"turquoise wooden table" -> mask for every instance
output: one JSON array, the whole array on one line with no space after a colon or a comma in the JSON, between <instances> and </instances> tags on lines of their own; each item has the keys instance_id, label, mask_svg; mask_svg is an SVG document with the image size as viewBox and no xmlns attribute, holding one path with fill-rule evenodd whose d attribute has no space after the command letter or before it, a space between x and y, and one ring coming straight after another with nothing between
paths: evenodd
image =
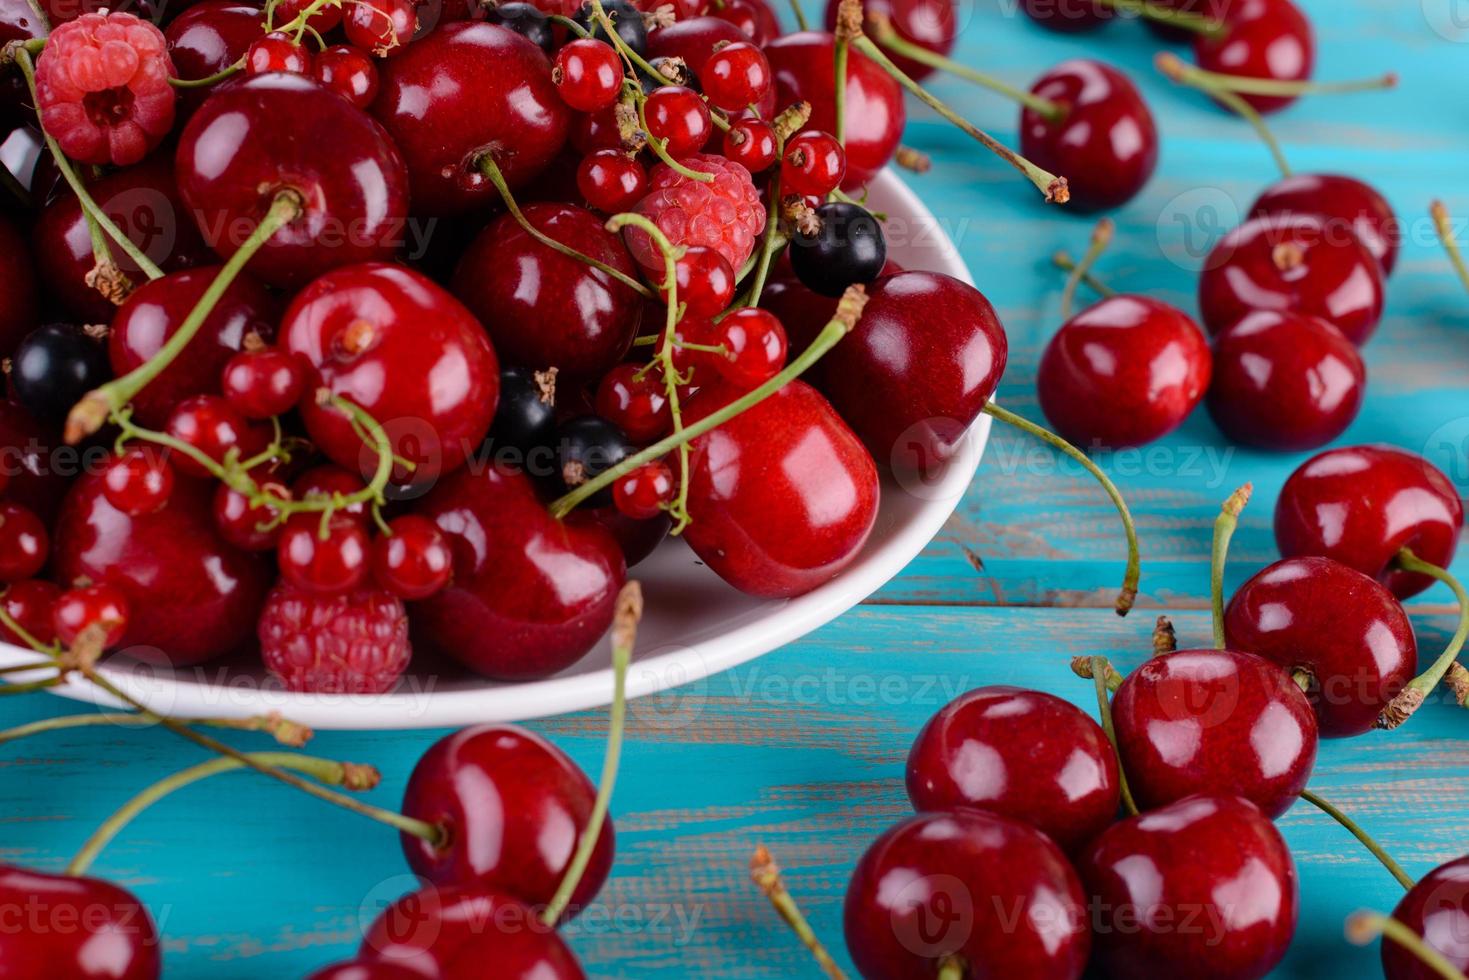
<instances>
[{"instance_id":1,"label":"turquoise wooden table","mask_svg":"<svg viewBox=\"0 0 1469 980\"><path fill-rule=\"evenodd\" d=\"M1101 457L1137 513L1145 559L1139 610L1121 621L1108 608L1121 570L1121 542L1110 506L1088 479L1028 439L998 427L977 479L943 534L894 582L836 623L759 661L699 685L635 704L615 807L619 861L599 906L567 930L590 976L650 979L809 977L815 970L747 880L747 857L758 842L771 846L820 933L843 958L839 909L850 868L869 841L908 810L900 776L910 739L949 697L977 684L1010 683L1055 692L1094 710L1090 688L1066 669L1071 655L1102 653L1129 667L1144 656L1154 614L1170 613L1185 643L1206 644L1209 529L1220 500L1247 479L1258 489L1233 545L1230 588L1276 555L1268 519L1279 485L1301 458L1231 450L1200 411L1175 436L1144 450ZM1341 442L1381 441L1425 452L1469 490L1469 301L1433 239L1425 208L1434 195L1469 219L1469 10L1451 0L1305 0L1318 32L1321 79L1400 71L1403 85L1393 93L1307 100L1273 121L1297 170L1353 172L1385 190L1410 230L1383 326L1366 351L1371 381L1365 409ZM190 788L147 813L106 850L94 870L137 891L164 930L170 978L295 978L353 951L365 919L412 885L393 833L249 774L230 774ZM965 0L960 58L1021 84L1070 55L1098 56L1124 67L1142 86L1163 128L1163 165L1147 192L1118 214L1119 236L1100 269L1117 285L1192 307L1195 272L1203 252L1274 175L1270 158L1246 126L1153 72L1154 36L1134 23L1073 39L1045 33L1015 13L1015 0ZM948 227L1008 328L1013 355L1000 400L1037 418L1033 371L1044 342L1058 324L1059 279L1046 260L1056 248L1083 249L1090 223L1041 203L1025 182L936 118L915 109L906 141L933 154L934 171L910 181ZM1324 744L1312 785L1358 816L1415 875L1469 849L1469 712L1433 702L1401 731ZM97 822L144 784L202 758L166 732L95 729L43 736L0 748L0 859L59 871ZM1319 813L1298 807L1279 822L1302 872L1302 924L1280 977L1379 977L1376 952L1344 942L1342 920L1357 907L1392 908L1401 889L1364 851ZM441 732L317 735L314 754L378 764L385 777L373 800L393 806L415 760ZM600 764L606 712L588 712L535 725L594 773ZM959 81L936 79L934 90L1013 144L1015 110ZM1452 596L1438 587L1412 602L1424 656L1435 654L1453 628ZM6 725L77 710L72 704L39 695L0 702ZM239 736L237 745L266 748L257 736Z\"/></svg>"}]
</instances>

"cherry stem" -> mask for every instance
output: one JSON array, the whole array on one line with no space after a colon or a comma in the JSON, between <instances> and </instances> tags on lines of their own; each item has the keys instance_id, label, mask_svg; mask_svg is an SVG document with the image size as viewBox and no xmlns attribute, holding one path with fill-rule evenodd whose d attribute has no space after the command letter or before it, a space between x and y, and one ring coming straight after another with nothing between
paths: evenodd
<instances>
[{"instance_id":1,"label":"cherry stem","mask_svg":"<svg viewBox=\"0 0 1469 980\"><path fill-rule=\"evenodd\" d=\"M1123 583L1115 604L1115 610L1119 616L1126 616L1136 599L1140 577L1140 555L1135 524L1125 501L1115 484L1087 455L1062 437L990 401L983 407L985 413L1053 446L1083 466L1100 484L1117 509L1122 521L1127 541L1128 556Z\"/></svg>"},{"instance_id":2,"label":"cherry stem","mask_svg":"<svg viewBox=\"0 0 1469 980\"><path fill-rule=\"evenodd\" d=\"M1290 177L1293 172L1281 147L1261 115L1252 105L1228 88L1214 84L1208 77L1213 74L1188 65L1172 53L1164 52L1156 56L1155 64L1159 71L1174 82L1205 92L1220 102L1251 125L1268 148L1283 176Z\"/></svg>"},{"instance_id":3,"label":"cherry stem","mask_svg":"<svg viewBox=\"0 0 1469 980\"><path fill-rule=\"evenodd\" d=\"M243 70L245 66L245 59L242 55L240 59L214 74L197 79L183 79L171 77L167 80L172 87L179 89L195 89L209 87L226 80Z\"/></svg>"},{"instance_id":4,"label":"cherry stem","mask_svg":"<svg viewBox=\"0 0 1469 980\"><path fill-rule=\"evenodd\" d=\"M1357 945L1365 945L1380 936L1399 945L1415 956L1427 967L1445 980L1466 980L1465 974L1460 971L1435 948L1405 924L1394 918L1375 912L1363 910L1352 914L1347 920L1345 931L1347 939Z\"/></svg>"},{"instance_id":5,"label":"cherry stem","mask_svg":"<svg viewBox=\"0 0 1469 980\"><path fill-rule=\"evenodd\" d=\"M1139 810L1132 796L1122 764L1109 696L1109 676L1117 673L1105 657L1093 655L1090 665L1092 678L1097 699L1099 715L1103 729L1117 757L1121 800L1127 813L1131 815L1137 815Z\"/></svg>"},{"instance_id":6,"label":"cherry stem","mask_svg":"<svg viewBox=\"0 0 1469 980\"><path fill-rule=\"evenodd\" d=\"M770 268L776 253L789 242L780 232L781 167L775 166L769 181L767 200L767 222L754 272L755 278L746 295L736 306L753 307L758 305L767 281ZM780 113L772 126L776 142L776 161L783 159L787 137L810 121L811 105L804 101L800 101Z\"/></svg>"},{"instance_id":7,"label":"cherry stem","mask_svg":"<svg viewBox=\"0 0 1469 980\"><path fill-rule=\"evenodd\" d=\"M1219 36L1226 28L1220 21L1196 13L1159 6L1139 0L1095 0L1099 5L1121 12L1134 14L1153 21L1207 36Z\"/></svg>"},{"instance_id":8,"label":"cherry stem","mask_svg":"<svg viewBox=\"0 0 1469 980\"><path fill-rule=\"evenodd\" d=\"M154 783L137 794L105 820L92 834L68 864L65 873L71 876L83 876L101 852L130 822L150 806L174 792L211 776L244 768L247 763L233 758L217 758L187 768ZM323 784L361 790L375 788L380 777L373 767L284 752L256 752L247 754L249 759L259 764L304 773Z\"/></svg>"},{"instance_id":9,"label":"cherry stem","mask_svg":"<svg viewBox=\"0 0 1469 980\"><path fill-rule=\"evenodd\" d=\"M865 289L860 285L849 286L841 299L835 314L808 348L780 372L759 386L685 428L634 454L553 502L549 509L554 518L563 518L580 503L627 474L721 425L759 403L805 372L853 329L867 301Z\"/></svg>"},{"instance_id":10,"label":"cherry stem","mask_svg":"<svg viewBox=\"0 0 1469 980\"><path fill-rule=\"evenodd\" d=\"M1461 251L1455 236L1451 217L1443 202L1436 200L1431 203L1431 213L1438 236L1465 288L1469 290L1469 268Z\"/></svg>"},{"instance_id":11,"label":"cherry stem","mask_svg":"<svg viewBox=\"0 0 1469 980\"><path fill-rule=\"evenodd\" d=\"M1238 524L1239 515L1247 504L1253 492L1253 484L1246 483L1231 494L1223 504L1214 524L1211 552L1211 593L1213 636L1215 649L1224 649L1226 645L1224 622L1223 586L1225 569L1230 542Z\"/></svg>"},{"instance_id":12,"label":"cherry stem","mask_svg":"<svg viewBox=\"0 0 1469 980\"><path fill-rule=\"evenodd\" d=\"M1188 73L1214 90L1223 90L1245 95L1296 97L1311 95L1353 94L1362 92L1388 90L1397 87L1398 77L1394 71L1372 78L1341 82L1322 82L1267 79L1216 72L1191 66Z\"/></svg>"},{"instance_id":13,"label":"cherry stem","mask_svg":"<svg viewBox=\"0 0 1469 980\"><path fill-rule=\"evenodd\" d=\"M765 846L758 844L751 858L750 865L751 877L782 919L803 943L829 980L847 980L846 976L818 937L784 884L779 866Z\"/></svg>"},{"instance_id":14,"label":"cherry stem","mask_svg":"<svg viewBox=\"0 0 1469 980\"><path fill-rule=\"evenodd\" d=\"M56 731L93 726L152 727L157 723L148 718L135 713L89 713L55 717L0 730L0 745L35 735ZM297 748L307 743L313 735L311 728L288 720L276 713L237 719L191 718L178 719L182 724L270 734L280 744Z\"/></svg>"},{"instance_id":15,"label":"cherry stem","mask_svg":"<svg viewBox=\"0 0 1469 980\"><path fill-rule=\"evenodd\" d=\"M577 849L556 892L540 916L543 924L554 927L567 907L593 856L610 807L610 801L617 777L626 720L626 677L643 608L643 599L640 584L634 580L626 583L618 595L611 632L612 662L614 681L613 699L609 711L609 726L603 765L596 798L586 826L580 836Z\"/></svg>"},{"instance_id":16,"label":"cherry stem","mask_svg":"<svg viewBox=\"0 0 1469 980\"><path fill-rule=\"evenodd\" d=\"M966 965L963 959L956 955L948 955L940 963L939 969L936 980L964 980L966 973Z\"/></svg>"},{"instance_id":17,"label":"cherry stem","mask_svg":"<svg viewBox=\"0 0 1469 980\"><path fill-rule=\"evenodd\" d=\"M800 0L789 0L791 9L800 31L806 31L810 30L809 23L805 14Z\"/></svg>"},{"instance_id":18,"label":"cherry stem","mask_svg":"<svg viewBox=\"0 0 1469 980\"><path fill-rule=\"evenodd\" d=\"M1393 858L1362 828L1338 807L1309 789L1302 789L1300 797L1310 803L1329 816L1349 832L1373 854L1392 876L1408 891L1416 883Z\"/></svg>"},{"instance_id":19,"label":"cherry stem","mask_svg":"<svg viewBox=\"0 0 1469 980\"><path fill-rule=\"evenodd\" d=\"M1389 704L1378 718L1377 726L1389 730L1399 727L1417 710L1450 669L1469 636L1469 596L1458 579L1445 569L1418 558L1410 549L1404 548L1397 555L1394 563L1397 568L1407 572L1428 576L1448 586L1453 592L1459 607L1459 622L1456 630L1444 651L1430 667L1412 680Z\"/></svg>"},{"instance_id":20,"label":"cherry stem","mask_svg":"<svg viewBox=\"0 0 1469 980\"><path fill-rule=\"evenodd\" d=\"M1084 272L1080 280L1094 291L1104 297L1117 296L1117 291L1109 286L1090 272ZM1059 268L1068 272L1077 268L1077 262L1070 254L1062 250L1053 254L1051 262Z\"/></svg>"},{"instance_id":21,"label":"cherry stem","mask_svg":"<svg viewBox=\"0 0 1469 980\"><path fill-rule=\"evenodd\" d=\"M1082 279L1088 275L1090 271L1112 240L1115 230L1115 223L1109 218L1102 218L1094 228L1088 249L1080 261L1073 267L1064 287L1061 303L1061 313L1063 321L1071 320L1076 290Z\"/></svg>"},{"instance_id":22,"label":"cherry stem","mask_svg":"<svg viewBox=\"0 0 1469 980\"><path fill-rule=\"evenodd\" d=\"M1043 194L1048 203L1064 204L1071 199L1066 178L1049 173L1007 147L965 119L902 71L870 38L863 35L853 40L856 47L879 65L902 85L955 126L1025 175Z\"/></svg>"}]
</instances>

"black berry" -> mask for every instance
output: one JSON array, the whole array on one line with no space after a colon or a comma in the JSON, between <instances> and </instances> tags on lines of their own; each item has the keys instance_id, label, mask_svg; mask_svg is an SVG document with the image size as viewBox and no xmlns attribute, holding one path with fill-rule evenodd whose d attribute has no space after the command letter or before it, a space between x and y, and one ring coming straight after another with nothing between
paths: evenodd
<instances>
[{"instance_id":1,"label":"black berry","mask_svg":"<svg viewBox=\"0 0 1469 980\"><path fill-rule=\"evenodd\" d=\"M570 420L562 425L558 433L558 449L562 480L568 490L594 478L614 466L636 450L622 430L612 423L598 416L589 415ZM594 507L606 506L612 503L611 489L605 489L589 498L588 505Z\"/></svg>"},{"instance_id":2,"label":"black berry","mask_svg":"<svg viewBox=\"0 0 1469 980\"><path fill-rule=\"evenodd\" d=\"M641 12L630 0L611 0L603 4L603 8L615 27L619 37L628 47L640 55L646 54L647 32ZM573 20L591 32L592 37L611 44L610 39L594 14L590 3L584 3Z\"/></svg>"},{"instance_id":3,"label":"black berry","mask_svg":"<svg viewBox=\"0 0 1469 980\"><path fill-rule=\"evenodd\" d=\"M532 476L548 476L559 464L555 457L556 424L554 379L547 373L519 367L505 367L500 374L500 397L487 443L493 460L514 464Z\"/></svg>"},{"instance_id":4,"label":"black berry","mask_svg":"<svg viewBox=\"0 0 1469 980\"><path fill-rule=\"evenodd\" d=\"M839 298L848 286L859 283L866 284L878 279L886 261L886 243L880 224L872 214L858 205L832 201L815 209L821 230L811 235L798 232L790 244L790 257L793 270L802 284L816 293Z\"/></svg>"},{"instance_id":5,"label":"black berry","mask_svg":"<svg viewBox=\"0 0 1469 980\"><path fill-rule=\"evenodd\" d=\"M550 55L554 47L554 38L551 23L545 13L527 2L512 2L486 8L485 18L488 22L502 26L523 36Z\"/></svg>"},{"instance_id":6,"label":"black berry","mask_svg":"<svg viewBox=\"0 0 1469 980\"><path fill-rule=\"evenodd\" d=\"M105 346L85 333L80 327L66 324L52 324L37 328L22 341L12 356L9 383L13 398L39 419L59 422L65 419L72 407L87 393L110 379L111 371Z\"/></svg>"}]
</instances>

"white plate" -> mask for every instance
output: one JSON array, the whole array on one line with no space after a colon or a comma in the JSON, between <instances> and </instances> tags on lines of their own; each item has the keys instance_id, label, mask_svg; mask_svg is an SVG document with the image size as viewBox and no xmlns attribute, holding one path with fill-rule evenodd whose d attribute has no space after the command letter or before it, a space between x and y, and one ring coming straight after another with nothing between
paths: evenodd
<instances>
[{"instance_id":1,"label":"white plate","mask_svg":"<svg viewBox=\"0 0 1469 980\"><path fill-rule=\"evenodd\" d=\"M702 679L765 654L822 626L872 594L916 557L940 529L960 501L978 465L989 432L990 418L985 415L972 427L947 471L930 484L902 486L885 476L877 523L861 557L835 580L801 598L763 602L736 592L700 563L682 542L668 542L630 574L643 584L647 602L627 689L633 698L689 684L679 697L634 706L643 720L683 725L702 703ZM118 657L108 661L104 671L117 685L160 712L182 717L245 717L274 711L318 729L406 729L528 719L605 705L613 689L606 640L576 664L552 678L531 683L501 684L466 675L434 676L410 671L394 692L378 696L318 695L286 692L252 663L211 664L174 671L149 667ZM871 206L888 214L889 255L905 268L939 272L973 282L942 225L904 184L886 170L872 185ZM113 706L112 701L81 680L53 689L64 697ZM35 655L0 643L0 667L29 661ZM7 675L18 682L38 675Z\"/></svg>"}]
</instances>

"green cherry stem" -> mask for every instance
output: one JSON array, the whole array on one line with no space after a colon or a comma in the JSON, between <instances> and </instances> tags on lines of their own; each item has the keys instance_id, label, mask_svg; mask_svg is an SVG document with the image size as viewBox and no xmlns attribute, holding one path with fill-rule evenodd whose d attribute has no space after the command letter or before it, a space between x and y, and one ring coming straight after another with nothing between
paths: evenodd
<instances>
[{"instance_id":1,"label":"green cherry stem","mask_svg":"<svg viewBox=\"0 0 1469 980\"><path fill-rule=\"evenodd\" d=\"M1399 945L1415 956L1427 967L1444 980L1466 980L1465 974L1460 971L1437 950L1405 924L1394 918L1375 912L1363 910L1352 914L1346 922L1345 932L1348 940L1357 945L1365 945L1380 936Z\"/></svg>"},{"instance_id":2,"label":"green cherry stem","mask_svg":"<svg viewBox=\"0 0 1469 980\"><path fill-rule=\"evenodd\" d=\"M791 10L800 31L806 31L810 30L809 24L800 0L789 0Z\"/></svg>"},{"instance_id":3,"label":"green cherry stem","mask_svg":"<svg viewBox=\"0 0 1469 980\"><path fill-rule=\"evenodd\" d=\"M1459 607L1459 622L1456 630L1444 651L1431 666L1412 680L1383 711L1377 722L1378 728L1395 729L1405 722L1422 704L1451 668L1469 636L1469 595L1460 581L1447 570L1418 558L1410 549L1404 548L1398 554L1395 560L1396 567L1404 571L1428 576L1448 586L1453 592Z\"/></svg>"},{"instance_id":4,"label":"green cherry stem","mask_svg":"<svg viewBox=\"0 0 1469 980\"><path fill-rule=\"evenodd\" d=\"M1164 52L1155 57L1155 64L1159 71L1174 82L1194 88L1213 97L1250 124L1270 151L1283 177L1290 177L1293 171L1280 145L1259 112L1236 92L1213 83L1208 76L1212 74L1188 65L1172 53Z\"/></svg>"},{"instance_id":5,"label":"green cherry stem","mask_svg":"<svg viewBox=\"0 0 1469 980\"><path fill-rule=\"evenodd\" d=\"M1117 291L1106 284L1090 272L1084 272L1080 280L1094 291L1104 297L1111 297L1117 295ZM1052 259L1053 264L1064 271L1071 271L1077 269L1077 262L1071 255L1063 250L1053 254Z\"/></svg>"},{"instance_id":6,"label":"green cherry stem","mask_svg":"<svg viewBox=\"0 0 1469 980\"><path fill-rule=\"evenodd\" d=\"M240 59L216 73L197 79L183 79L170 77L167 82L173 87L179 89L194 89L210 87L228 79L243 70L245 66L245 60L243 55Z\"/></svg>"},{"instance_id":7,"label":"green cherry stem","mask_svg":"<svg viewBox=\"0 0 1469 980\"><path fill-rule=\"evenodd\" d=\"M1182 10L1177 10L1141 0L1095 0L1101 5L1123 13L1133 14L1152 21L1207 36L1219 36L1225 29L1224 25L1216 20L1200 14Z\"/></svg>"},{"instance_id":8,"label":"green cherry stem","mask_svg":"<svg viewBox=\"0 0 1469 980\"><path fill-rule=\"evenodd\" d=\"M1436 200L1431 203L1431 213L1437 234L1454 268L1465 288L1469 290L1469 269L1456 239L1451 217L1444 203Z\"/></svg>"},{"instance_id":9,"label":"green cherry stem","mask_svg":"<svg viewBox=\"0 0 1469 980\"><path fill-rule=\"evenodd\" d=\"M1252 483L1246 483L1231 494L1223 504L1214 524L1211 551L1211 595L1213 636L1215 649L1225 649L1223 583L1229 545L1238 523L1238 517L1252 496L1253 488Z\"/></svg>"},{"instance_id":10,"label":"green cherry stem","mask_svg":"<svg viewBox=\"0 0 1469 980\"><path fill-rule=\"evenodd\" d=\"M803 943L829 980L847 980L846 976L815 932L784 884L780 867L764 845L758 845L751 858L750 865L751 877L781 918Z\"/></svg>"},{"instance_id":11,"label":"green cherry stem","mask_svg":"<svg viewBox=\"0 0 1469 980\"><path fill-rule=\"evenodd\" d=\"M1301 798L1316 807L1339 824L1356 838L1406 890L1411 889L1415 882L1393 858L1375 840L1341 809L1311 790L1305 789L1300 793Z\"/></svg>"},{"instance_id":12,"label":"green cherry stem","mask_svg":"<svg viewBox=\"0 0 1469 980\"><path fill-rule=\"evenodd\" d=\"M1061 313L1063 321L1071 319L1077 289L1081 281L1085 278L1112 240L1115 230L1115 223L1109 218L1102 218L1094 228L1088 249L1081 260L1071 271L1064 288L1061 301Z\"/></svg>"},{"instance_id":13,"label":"green cherry stem","mask_svg":"<svg viewBox=\"0 0 1469 980\"><path fill-rule=\"evenodd\" d=\"M964 980L966 973L966 965L964 960L956 955L945 956L939 965L939 970L936 976L936 980Z\"/></svg>"},{"instance_id":14,"label":"green cherry stem","mask_svg":"<svg viewBox=\"0 0 1469 980\"><path fill-rule=\"evenodd\" d=\"M109 726L139 728L156 726L156 722L140 714L100 712L53 717L0 730L0 745L32 736L57 731L96 726ZM187 718L178 719L183 724L241 731L268 733L282 745L298 748L307 743L313 734L310 728L288 720L276 713L239 719Z\"/></svg>"},{"instance_id":15,"label":"green cherry stem","mask_svg":"<svg viewBox=\"0 0 1469 980\"><path fill-rule=\"evenodd\" d=\"M1108 675L1117 673L1104 656L1095 656L1091 658L1091 674L1097 699L1099 715L1102 727L1118 759L1119 782L1123 806L1128 814L1137 815L1139 811L1130 791L1118 749L1118 742L1110 703Z\"/></svg>"},{"instance_id":16,"label":"green cherry stem","mask_svg":"<svg viewBox=\"0 0 1469 980\"><path fill-rule=\"evenodd\" d=\"M1314 95L1350 94L1363 92L1388 90L1396 87L1399 80L1396 73L1391 72L1372 78L1341 82L1296 81L1259 78L1215 72L1191 66L1189 73L1211 89L1229 91L1244 95L1291 97Z\"/></svg>"}]
</instances>

